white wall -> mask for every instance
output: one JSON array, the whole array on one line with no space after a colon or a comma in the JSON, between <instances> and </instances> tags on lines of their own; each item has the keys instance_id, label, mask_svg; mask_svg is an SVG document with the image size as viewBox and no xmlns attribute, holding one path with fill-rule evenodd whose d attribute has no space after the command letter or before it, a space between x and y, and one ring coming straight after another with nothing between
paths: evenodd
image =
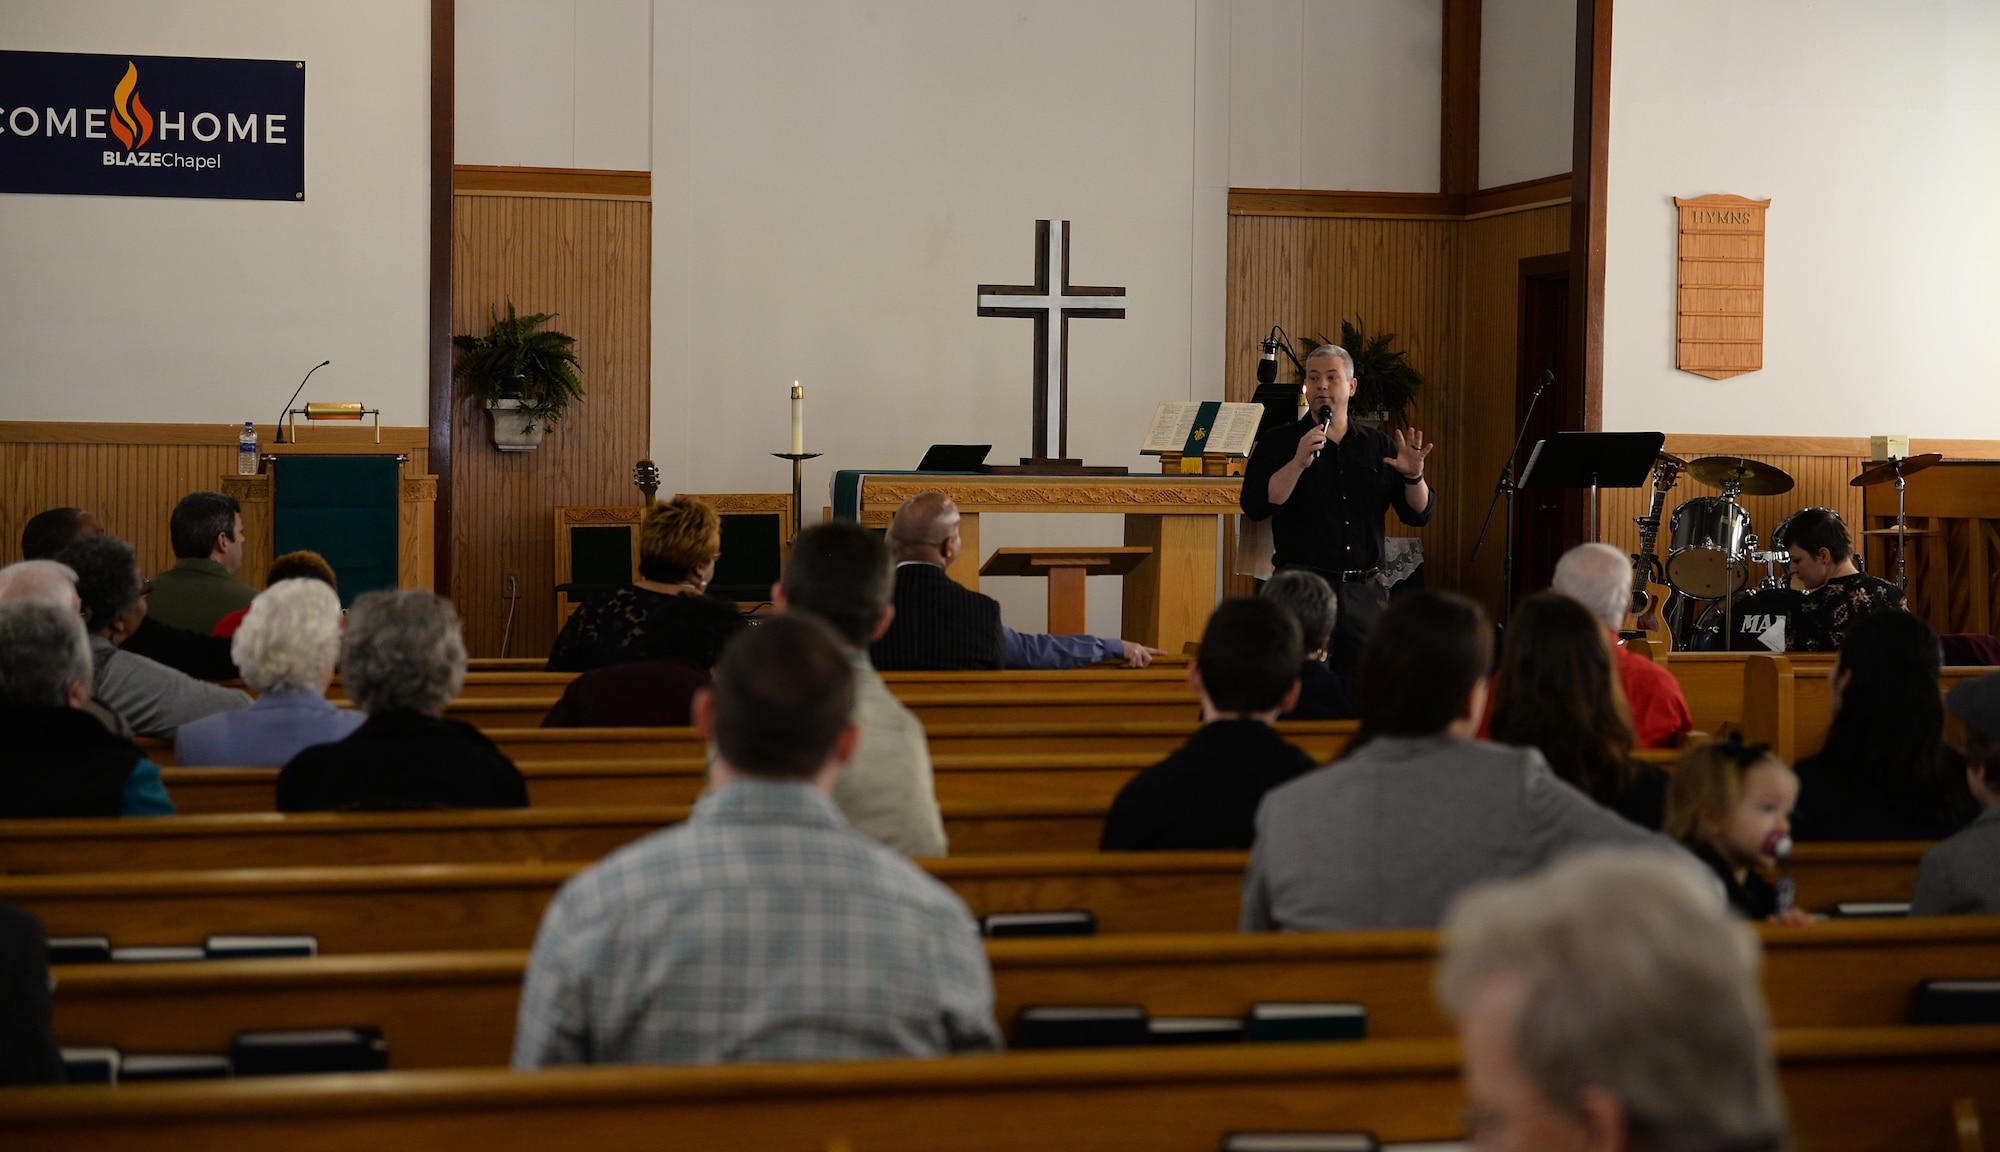
<instances>
[{"instance_id":1,"label":"white wall","mask_svg":"<svg viewBox=\"0 0 2000 1152\"><path fill-rule=\"evenodd\" d=\"M1229 119L1230 179L1236 187L1432 192L1439 190L1443 0L1233 0L1231 14Z\"/></svg>"},{"instance_id":2,"label":"white wall","mask_svg":"<svg viewBox=\"0 0 2000 1152\"><path fill-rule=\"evenodd\" d=\"M1213 141L1207 150L1206 224L1196 222L1196 83L1198 15L1214 9L1141 0L1014 0L1008 3L743 4L664 0L655 7L653 447L671 490L770 491L786 486L789 467L767 454L786 447L789 384L806 383L808 448L828 453L807 468L807 502L820 507L833 468L912 467L930 442L993 442L996 461L1029 452L1031 323L976 316L976 285L1031 279L1034 220L1072 219L1072 282L1123 285L1131 298L1126 320L1074 320L1071 331L1071 452L1092 462L1158 468L1135 451L1157 401L1220 394L1218 354L1196 379L1191 369L1196 238L1225 224ZM1117 541L1118 517L997 517L985 527L984 545ZM1040 581L992 581L1012 624L1038 628L1043 617ZM1092 590L1092 628L1116 632L1116 581ZM1221 258L1202 247L1211 275Z\"/></svg>"},{"instance_id":3,"label":"white wall","mask_svg":"<svg viewBox=\"0 0 2000 1152\"><path fill-rule=\"evenodd\" d=\"M455 159L460 164L634 170L651 168L651 0L467 0L456 5Z\"/></svg>"},{"instance_id":4,"label":"white wall","mask_svg":"<svg viewBox=\"0 0 2000 1152\"><path fill-rule=\"evenodd\" d=\"M1689 432L1857 436L1892 433L1961 438L2000 438L2000 391L1992 384L1991 334L2000 315L2000 220L1989 204L2000 173L2000 6L1975 0L1896 4L1778 0L1741 5L1716 0L1624 0L1618 7L1614 39L1604 377L1606 427ZM1676 218L1671 199L1714 193L1768 198L1764 370L1715 383L1674 369Z\"/></svg>"},{"instance_id":5,"label":"white wall","mask_svg":"<svg viewBox=\"0 0 2000 1152\"><path fill-rule=\"evenodd\" d=\"M1483 0L1481 8L1479 186L1489 188L1562 174L1571 170L1574 109L1575 35L1578 0Z\"/></svg>"},{"instance_id":6,"label":"white wall","mask_svg":"<svg viewBox=\"0 0 2000 1152\"><path fill-rule=\"evenodd\" d=\"M0 47L16 50L296 59L307 62L306 200L302 202L0 195L0 419L200 422L271 421L305 369L329 356L334 363L314 377L314 396L368 401L393 425L425 424L428 237L428 6L418 0L347 0L337 5L294 0L186 0L169 6L137 0L71 0L65 3L0 4Z\"/></svg>"}]
</instances>

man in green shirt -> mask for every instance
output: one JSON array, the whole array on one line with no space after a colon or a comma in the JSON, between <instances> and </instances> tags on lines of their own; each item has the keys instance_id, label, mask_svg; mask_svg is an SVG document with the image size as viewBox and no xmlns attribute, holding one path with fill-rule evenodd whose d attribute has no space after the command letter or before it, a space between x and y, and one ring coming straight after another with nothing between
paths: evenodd
<instances>
[{"instance_id":1,"label":"man in green shirt","mask_svg":"<svg viewBox=\"0 0 2000 1152\"><path fill-rule=\"evenodd\" d=\"M235 498L212 491L198 491L185 496L173 510L170 521L171 543L178 562L153 578L148 614L160 623L207 635L225 615L247 607L257 592L233 577L244 559L244 539L240 505Z\"/></svg>"}]
</instances>

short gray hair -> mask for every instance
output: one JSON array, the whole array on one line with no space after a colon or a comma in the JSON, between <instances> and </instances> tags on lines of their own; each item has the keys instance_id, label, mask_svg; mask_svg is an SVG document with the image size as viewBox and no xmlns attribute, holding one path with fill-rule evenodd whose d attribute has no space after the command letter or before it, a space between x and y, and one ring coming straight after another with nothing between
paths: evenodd
<instances>
[{"instance_id":1,"label":"short gray hair","mask_svg":"<svg viewBox=\"0 0 2000 1152\"><path fill-rule=\"evenodd\" d=\"M1346 374L1351 378L1355 375L1355 362L1349 351L1338 345L1327 343L1315 347L1306 355L1304 363L1310 363L1313 359L1328 358L1336 358L1343 362Z\"/></svg>"},{"instance_id":2,"label":"short gray hair","mask_svg":"<svg viewBox=\"0 0 2000 1152\"><path fill-rule=\"evenodd\" d=\"M1327 644L1337 620L1338 608L1334 591L1324 578L1307 569L1288 568L1277 571L1260 591L1260 597L1273 602L1289 610L1298 622L1308 651L1320 650Z\"/></svg>"},{"instance_id":3,"label":"short gray hair","mask_svg":"<svg viewBox=\"0 0 2000 1152\"><path fill-rule=\"evenodd\" d=\"M1581 603L1608 628L1620 629L1631 604L1632 562L1630 557L1609 544L1594 542L1581 544L1568 550L1558 561L1552 581L1552 590Z\"/></svg>"},{"instance_id":4,"label":"short gray hair","mask_svg":"<svg viewBox=\"0 0 2000 1152\"><path fill-rule=\"evenodd\" d=\"M79 681L87 687L93 682L93 664L84 624L77 612L39 599L19 599L0 604L0 703L18 707L67 706L69 686Z\"/></svg>"},{"instance_id":5,"label":"short gray hair","mask_svg":"<svg viewBox=\"0 0 2000 1152\"><path fill-rule=\"evenodd\" d=\"M1446 916L1436 991L1445 1008L1458 1016L1474 993L1495 978L1516 980L1523 993L1513 1031L1515 1052L1525 1073L1557 1108L1575 1108L1585 1088L1598 1085L1620 1100L1640 1146L1656 1152L1749 1152L1784 1148L1787 1133L1759 979L1760 950L1751 928L1736 921L1694 865L1653 849L1600 849L1578 853L1535 876L1481 886L1456 901Z\"/></svg>"},{"instance_id":6,"label":"short gray hair","mask_svg":"<svg viewBox=\"0 0 2000 1152\"><path fill-rule=\"evenodd\" d=\"M245 682L258 692L315 692L321 689L321 680L335 664L341 649L341 613L337 593L318 579L297 578L278 581L253 599L232 641L231 652Z\"/></svg>"},{"instance_id":7,"label":"short gray hair","mask_svg":"<svg viewBox=\"0 0 2000 1152\"><path fill-rule=\"evenodd\" d=\"M401 712L438 716L463 687L467 658L460 621L450 602L425 589L371 591L355 600L345 632L340 666L347 695L369 714Z\"/></svg>"},{"instance_id":8,"label":"short gray hair","mask_svg":"<svg viewBox=\"0 0 2000 1152\"><path fill-rule=\"evenodd\" d=\"M80 609L80 598L76 589L77 573L68 566L48 559L35 559L17 562L0 569L0 602L19 600L39 600L75 613Z\"/></svg>"}]
</instances>

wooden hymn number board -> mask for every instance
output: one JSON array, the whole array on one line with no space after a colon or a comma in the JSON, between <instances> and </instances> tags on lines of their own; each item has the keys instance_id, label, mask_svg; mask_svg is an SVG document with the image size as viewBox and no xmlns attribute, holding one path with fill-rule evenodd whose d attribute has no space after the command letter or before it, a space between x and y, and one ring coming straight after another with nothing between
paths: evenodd
<instances>
[{"instance_id":1,"label":"wooden hymn number board","mask_svg":"<svg viewBox=\"0 0 2000 1152\"><path fill-rule=\"evenodd\" d=\"M1677 368L1715 380L1761 369L1764 316L1764 247L1766 212L1771 200L1756 201L1733 195L1713 195L1690 199L1674 198L1679 215Z\"/></svg>"}]
</instances>

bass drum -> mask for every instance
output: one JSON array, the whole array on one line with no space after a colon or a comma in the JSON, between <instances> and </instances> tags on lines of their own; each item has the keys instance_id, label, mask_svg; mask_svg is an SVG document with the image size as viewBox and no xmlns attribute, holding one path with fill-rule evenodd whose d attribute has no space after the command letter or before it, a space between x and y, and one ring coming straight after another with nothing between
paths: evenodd
<instances>
[{"instance_id":1,"label":"bass drum","mask_svg":"<svg viewBox=\"0 0 2000 1152\"><path fill-rule=\"evenodd\" d=\"M1701 613L1695 625L1694 648L1703 651L1785 652L1793 632L1794 613L1803 602L1804 594L1789 588L1767 588L1731 597L1729 642L1725 645L1721 637L1724 621L1724 604L1720 599L1708 605Z\"/></svg>"},{"instance_id":2,"label":"bass drum","mask_svg":"<svg viewBox=\"0 0 2000 1152\"><path fill-rule=\"evenodd\" d=\"M1680 592L1697 599L1712 600L1743 589L1748 577L1746 545L1751 529L1751 515L1740 506L1715 497L1695 497L1684 502L1674 511L1670 523L1670 549L1666 567L1669 583Z\"/></svg>"}]
</instances>

